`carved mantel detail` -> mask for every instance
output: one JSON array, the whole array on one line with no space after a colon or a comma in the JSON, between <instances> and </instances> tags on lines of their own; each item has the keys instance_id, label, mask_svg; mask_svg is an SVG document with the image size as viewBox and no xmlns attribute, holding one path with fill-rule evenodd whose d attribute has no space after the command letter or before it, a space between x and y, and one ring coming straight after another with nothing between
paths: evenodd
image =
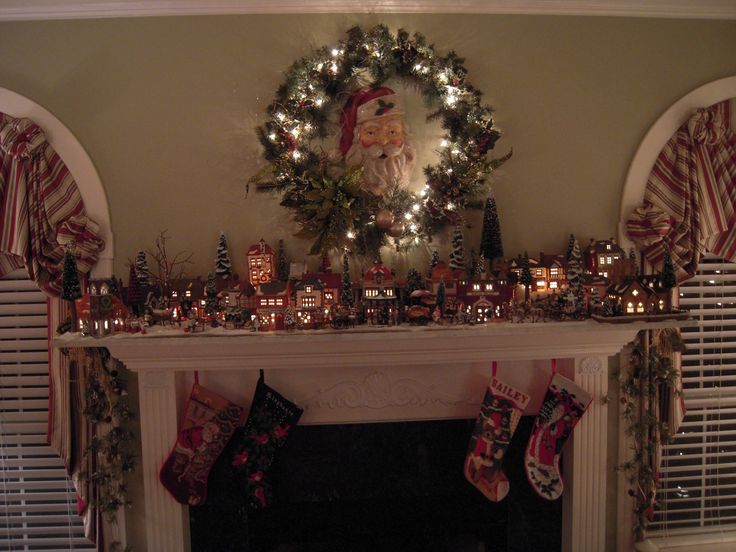
<instances>
[{"instance_id":1,"label":"carved mantel detail","mask_svg":"<svg viewBox=\"0 0 736 552\"><path fill-rule=\"evenodd\" d=\"M582 359L580 363L579 370L581 374L598 374L603 368L603 363L600 357L587 357Z\"/></svg>"},{"instance_id":2,"label":"carved mantel detail","mask_svg":"<svg viewBox=\"0 0 736 552\"><path fill-rule=\"evenodd\" d=\"M316 395L303 401L306 408L313 407L334 409L339 408L359 408L364 407L374 409L393 407L422 406L426 404L437 403L447 406L462 404L474 404L479 402L471 397L458 397L452 394L438 390L435 385L428 385L414 379L408 378L394 379L384 372L377 371L369 374L361 380L345 380L319 391Z\"/></svg>"}]
</instances>

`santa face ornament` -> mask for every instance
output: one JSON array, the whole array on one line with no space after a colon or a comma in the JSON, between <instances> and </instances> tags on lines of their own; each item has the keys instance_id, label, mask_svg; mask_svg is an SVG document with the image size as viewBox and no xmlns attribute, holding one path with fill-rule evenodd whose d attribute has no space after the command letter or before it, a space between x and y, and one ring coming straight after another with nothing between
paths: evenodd
<instances>
[{"instance_id":1,"label":"santa face ornament","mask_svg":"<svg viewBox=\"0 0 736 552\"><path fill-rule=\"evenodd\" d=\"M341 120L342 136L340 147L347 167L363 167L363 188L376 195L386 193L393 185L408 186L416 161L416 155L404 117L405 113L399 96L389 88L362 88L355 92L348 101L343 111Z\"/></svg>"}]
</instances>

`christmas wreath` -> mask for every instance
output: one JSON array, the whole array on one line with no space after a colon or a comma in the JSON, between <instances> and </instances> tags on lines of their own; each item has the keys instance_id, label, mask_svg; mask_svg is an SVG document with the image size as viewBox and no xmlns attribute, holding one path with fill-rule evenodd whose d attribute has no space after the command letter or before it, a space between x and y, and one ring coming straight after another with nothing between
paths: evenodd
<instances>
[{"instance_id":1,"label":"christmas wreath","mask_svg":"<svg viewBox=\"0 0 736 552\"><path fill-rule=\"evenodd\" d=\"M394 35L382 24L367 31L355 26L349 30L346 39L333 48L324 47L293 63L268 110L269 120L256 129L269 165L250 180L261 190L278 190L282 195L281 205L292 209L300 229L296 236L313 240L312 254L324 253L333 248L349 246L361 254L377 254L380 247L391 242L401 252L428 240L446 224L462 224L464 209L481 205L477 197L487 188L486 177L510 157L511 153L495 160L487 157L501 135L493 121L491 108L481 104L481 93L466 81L467 72L462 59L452 52L440 57L422 35L400 30ZM438 152L439 162L424 169L426 184L419 193L412 192L395 179L388 185L371 189L363 173L367 169L345 163L356 124L403 112L394 91L382 85L390 78L400 79L403 85L417 87L430 109L427 120L440 120L445 133ZM326 138L338 112L343 133L338 153L325 151L317 142Z\"/></svg>"}]
</instances>

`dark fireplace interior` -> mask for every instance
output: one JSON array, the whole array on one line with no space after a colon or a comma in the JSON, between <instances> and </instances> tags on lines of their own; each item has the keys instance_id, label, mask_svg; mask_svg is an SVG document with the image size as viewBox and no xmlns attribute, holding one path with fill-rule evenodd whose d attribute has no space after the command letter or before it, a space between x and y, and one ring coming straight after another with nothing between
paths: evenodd
<instances>
[{"instance_id":1,"label":"dark fireplace interior","mask_svg":"<svg viewBox=\"0 0 736 552\"><path fill-rule=\"evenodd\" d=\"M233 455L226 449L210 474L206 504L190 509L191 539L193 552L369 552L389 551L458 552L559 552L561 548L561 501L550 502L537 496L526 480L522 458L534 418L523 417L505 457L504 470L512 486L508 496L499 503L490 502L463 477L463 463L474 420L449 420L420 422L295 427L286 445L280 450L270 471L274 492L274 503L264 511L251 509L228 464Z\"/></svg>"}]
</instances>

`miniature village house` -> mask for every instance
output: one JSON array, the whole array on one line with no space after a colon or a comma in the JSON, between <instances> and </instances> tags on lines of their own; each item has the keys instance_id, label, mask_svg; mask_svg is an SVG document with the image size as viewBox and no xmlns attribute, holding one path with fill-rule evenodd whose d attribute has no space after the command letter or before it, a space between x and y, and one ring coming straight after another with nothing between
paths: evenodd
<instances>
[{"instance_id":1,"label":"miniature village house","mask_svg":"<svg viewBox=\"0 0 736 552\"><path fill-rule=\"evenodd\" d=\"M535 277L537 287L538 291L547 291L553 293L559 292L563 287L567 285L566 274L566 260L564 255L546 255L542 252L540 255L540 265L543 272L542 277ZM534 277L534 271L532 273Z\"/></svg>"},{"instance_id":2,"label":"miniature village house","mask_svg":"<svg viewBox=\"0 0 736 552\"><path fill-rule=\"evenodd\" d=\"M376 263L365 272L362 284L362 301L364 305L366 318L369 324L395 324L398 317L398 297L396 291L396 283L394 277L389 268L380 263Z\"/></svg>"},{"instance_id":3,"label":"miniature village house","mask_svg":"<svg viewBox=\"0 0 736 552\"><path fill-rule=\"evenodd\" d=\"M278 280L274 280L257 286L255 295L251 297L249 307L258 315L262 331L271 330L284 329L284 316L286 309L290 306L291 288L291 282L283 282Z\"/></svg>"},{"instance_id":4,"label":"miniature village house","mask_svg":"<svg viewBox=\"0 0 736 552\"><path fill-rule=\"evenodd\" d=\"M641 276L640 281L650 292L650 304L649 313L654 314L671 312L672 308L672 292L662 285L662 275L656 274Z\"/></svg>"},{"instance_id":5,"label":"miniature village house","mask_svg":"<svg viewBox=\"0 0 736 552\"><path fill-rule=\"evenodd\" d=\"M268 283L273 279L275 271L275 262L274 253L271 247L262 239L257 244L251 245L247 251L246 258L250 282L255 286L262 284Z\"/></svg>"},{"instance_id":6,"label":"miniature village house","mask_svg":"<svg viewBox=\"0 0 736 552\"><path fill-rule=\"evenodd\" d=\"M650 289L637 279L631 279L622 284L615 286L609 289L608 298L617 302L620 306L624 315L641 315L649 313L650 303Z\"/></svg>"},{"instance_id":7,"label":"miniature village house","mask_svg":"<svg viewBox=\"0 0 736 552\"><path fill-rule=\"evenodd\" d=\"M319 272L308 272L303 274L302 279L315 279L319 281L323 289L323 307L328 308L339 303L342 286L342 279L341 275L330 271L323 271Z\"/></svg>"},{"instance_id":8,"label":"miniature village house","mask_svg":"<svg viewBox=\"0 0 736 552\"><path fill-rule=\"evenodd\" d=\"M320 322L323 318L325 305L324 298L324 285L318 278L310 276L301 279L295 286L296 295L295 304L295 310L298 321L304 325Z\"/></svg>"},{"instance_id":9,"label":"miniature village house","mask_svg":"<svg viewBox=\"0 0 736 552\"><path fill-rule=\"evenodd\" d=\"M111 293L111 284L109 280L90 279L87 283L88 295L77 301L80 321L84 320L88 324L90 335L101 336L108 335L124 329L124 322L127 315L127 310L120 299Z\"/></svg>"},{"instance_id":10,"label":"miniature village house","mask_svg":"<svg viewBox=\"0 0 736 552\"><path fill-rule=\"evenodd\" d=\"M595 275L599 275L607 278L611 278L621 262L625 257L624 252L612 237L607 240L599 240L591 239L589 244L583 253L586 270Z\"/></svg>"},{"instance_id":11,"label":"miniature village house","mask_svg":"<svg viewBox=\"0 0 736 552\"><path fill-rule=\"evenodd\" d=\"M474 323L484 323L493 318L498 318L501 314L502 306L513 299L514 286L507 283L505 276L501 280L493 274L485 274L471 279L462 279L458 281L457 298L457 304L470 314Z\"/></svg>"},{"instance_id":12,"label":"miniature village house","mask_svg":"<svg viewBox=\"0 0 736 552\"><path fill-rule=\"evenodd\" d=\"M175 309L175 317L187 314L191 308L194 315L199 316L204 312L205 300L205 282L199 277L197 278L188 278L173 280L170 285L169 307Z\"/></svg>"}]
</instances>

